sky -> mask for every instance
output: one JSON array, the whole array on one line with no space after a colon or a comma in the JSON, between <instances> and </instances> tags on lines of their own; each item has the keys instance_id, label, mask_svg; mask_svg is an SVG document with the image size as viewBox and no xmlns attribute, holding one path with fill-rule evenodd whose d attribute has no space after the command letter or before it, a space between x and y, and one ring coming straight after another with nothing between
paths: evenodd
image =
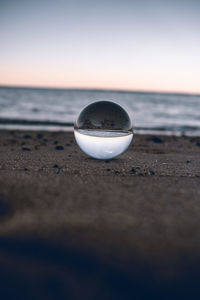
<instances>
[{"instance_id":1,"label":"sky","mask_svg":"<svg viewBox=\"0 0 200 300\"><path fill-rule=\"evenodd\" d=\"M50 0L0 0L0 85L28 86L72 88L83 88L151 91L200 93L200 0L169 0L165 1L159 0L103 0L99 1L93 0L58 0L54 1Z\"/></svg>"}]
</instances>

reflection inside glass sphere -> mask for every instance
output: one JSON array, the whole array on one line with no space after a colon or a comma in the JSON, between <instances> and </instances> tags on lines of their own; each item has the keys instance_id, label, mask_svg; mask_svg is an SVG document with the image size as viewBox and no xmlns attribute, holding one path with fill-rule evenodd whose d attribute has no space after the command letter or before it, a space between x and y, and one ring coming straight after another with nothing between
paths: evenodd
<instances>
[{"instance_id":1,"label":"reflection inside glass sphere","mask_svg":"<svg viewBox=\"0 0 200 300\"><path fill-rule=\"evenodd\" d=\"M100 102L95 102L89 105L82 110L75 124L74 129L74 133L77 143L83 152L92 157L98 159L111 159L123 153L127 149L131 142L133 137L133 131L131 121L126 111L122 107L115 103L108 101L98 101Z\"/></svg>"}]
</instances>

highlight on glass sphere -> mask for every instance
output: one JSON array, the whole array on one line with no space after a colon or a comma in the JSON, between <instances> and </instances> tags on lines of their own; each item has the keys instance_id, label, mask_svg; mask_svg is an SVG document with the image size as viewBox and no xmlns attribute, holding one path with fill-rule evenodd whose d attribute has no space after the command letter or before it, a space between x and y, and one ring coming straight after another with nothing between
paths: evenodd
<instances>
[{"instance_id":1,"label":"highlight on glass sphere","mask_svg":"<svg viewBox=\"0 0 200 300\"><path fill-rule=\"evenodd\" d=\"M85 107L80 113L74 127L74 133L76 141L82 151L88 155L96 159L100 159L104 160L111 159L118 156L128 149L133 137L133 133L132 124L128 114L121 106L113 102L107 101L98 101L100 102L95 102Z\"/></svg>"}]
</instances>

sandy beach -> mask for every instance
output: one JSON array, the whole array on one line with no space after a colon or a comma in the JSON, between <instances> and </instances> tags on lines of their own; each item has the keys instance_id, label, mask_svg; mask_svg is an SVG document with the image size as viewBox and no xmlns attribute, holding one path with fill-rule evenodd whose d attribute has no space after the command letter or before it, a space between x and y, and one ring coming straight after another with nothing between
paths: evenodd
<instances>
[{"instance_id":1,"label":"sandy beach","mask_svg":"<svg viewBox=\"0 0 200 300\"><path fill-rule=\"evenodd\" d=\"M200 294L200 138L189 137L137 135L127 152L112 161L101 161L90 158L80 151L74 140L73 133L60 132L2 131L0 134L0 284L2 299L168 299L193 299Z\"/></svg>"}]
</instances>

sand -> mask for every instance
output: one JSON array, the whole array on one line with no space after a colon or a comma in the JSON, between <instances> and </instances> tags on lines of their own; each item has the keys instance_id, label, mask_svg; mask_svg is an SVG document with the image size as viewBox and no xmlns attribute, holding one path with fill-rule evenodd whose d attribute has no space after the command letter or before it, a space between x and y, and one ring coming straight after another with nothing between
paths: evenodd
<instances>
[{"instance_id":1,"label":"sand","mask_svg":"<svg viewBox=\"0 0 200 300\"><path fill-rule=\"evenodd\" d=\"M72 133L56 132L52 133L44 132L6 131L1 130L0 135L0 287L2 299L96 299L192 299L200 295L200 138L168 136L136 136L128 151L116 159L109 161L101 161L90 158L80 151L76 144Z\"/></svg>"}]
</instances>

